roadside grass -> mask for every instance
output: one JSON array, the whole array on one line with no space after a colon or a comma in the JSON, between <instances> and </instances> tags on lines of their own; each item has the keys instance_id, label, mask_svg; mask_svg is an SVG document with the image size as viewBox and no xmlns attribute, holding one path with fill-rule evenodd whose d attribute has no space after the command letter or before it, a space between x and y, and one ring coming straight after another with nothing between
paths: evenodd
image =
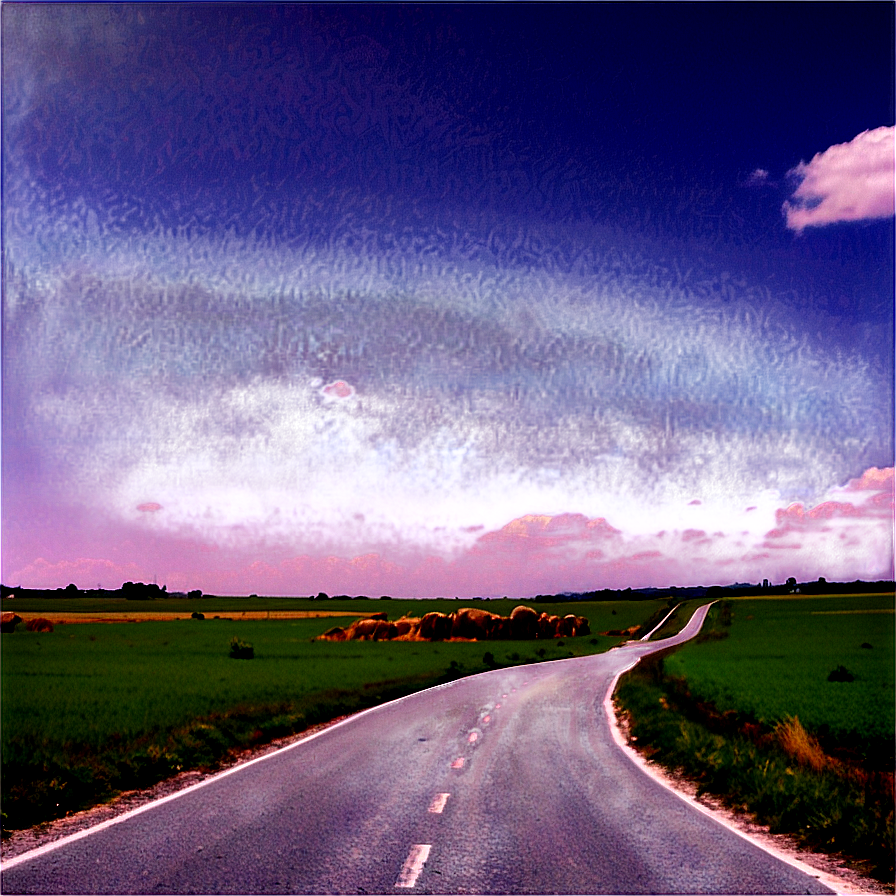
<instances>
[{"instance_id":1,"label":"roadside grass","mask_svg":"<svg viewBox=\"0 0 896 896\"><path fill-rule=\"evenodd\" d=\"M713 794L731 808L748 813L775 833L788 833L809 849L842 854L863 872L892 885L894 869L893 710L894 706L892 596L868 596L765 600L732 599L713 606L700 637L670 653L647 658L624 677L616 691L616 701L628 721L633 741L649 758L697 783L699 793ZM828 681L829 672L841 663L856 674L851 682Z\"/></svg>"},{"instance_id":2,"label":"roadside grass","mask_svg":"<svg viewBox=\"0 0 896 896\"><path fill-rule=\"evenodd\" d=\"M318 724L436 684L492 668L599 653L625 639L620 637L593 636L531 641L448 642L332 642L312 640L334 623L330 618L265 620L213 617L236 612L233 604L202 599L204 620L146 621L138 623L57 625L53 633L18 632L3 635L0 675L0 745L2 761L2 813L4 834L105 801L123 790L149 786L184 769L214 769L231 751L260 745ZM555 609L590 617L593 632L636 625L661 605L661 601L558 604ZM433 601L362 602L363 612L387 611L392 620L406 613L418 616L433 609ZM252 659L231 659L232 641L252 646ZM49 609L42 599L34 611L17 600L15 611L25 617ZM489 602L482 605L505 614L520 602ZM77 598L54 612L71 613ZM306 602L309 609L341 602ZM534 607L551 612L554 605L535 603Z\"/></svg>"}]
</instances>

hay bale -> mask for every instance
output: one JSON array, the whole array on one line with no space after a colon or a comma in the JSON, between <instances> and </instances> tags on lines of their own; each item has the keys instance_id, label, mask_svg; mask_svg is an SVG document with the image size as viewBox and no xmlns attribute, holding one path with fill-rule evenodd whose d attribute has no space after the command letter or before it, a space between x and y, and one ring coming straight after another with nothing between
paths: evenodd
<instances>
[{"instance_id":1,"label":"hay bale","mask_svg":"<svg viewBox=\"0 0 896 896\"><path fill-rule=\"evenodd\" d=\"M420 640L438 641L445 640L451 637L451 630L453 621L453 617L436 611L424 614L417 629L417 634Z\"/></svg>"},{"instance_id":2,"label":"hay bale","mask_svg":"<svg viewBox=\"0 0 896 896\"><path fill-rule=\"evenodd\" d=\"M539 614L533 609L523 605L519 605L510 613L511 628L514 639L521 640L535 639L538 634L538 626Z\"/></svg>"},{"instance_id":3,"label":"hay bale","mask_svg":"<svg viewBox=\"0 0 896 896\"><path fill-rule=\"evenodd\" d=\"M22 623L23 619L18 614L10 612L0 614L0 632L5 633L10 633L14 632L17 625Z\"/></svg>"}]
</instances>

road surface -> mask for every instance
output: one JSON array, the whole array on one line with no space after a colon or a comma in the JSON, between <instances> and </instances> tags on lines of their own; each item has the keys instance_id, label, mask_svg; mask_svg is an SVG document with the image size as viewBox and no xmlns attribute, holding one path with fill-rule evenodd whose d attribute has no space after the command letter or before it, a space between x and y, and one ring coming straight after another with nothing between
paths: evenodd
<instances>
[{"instance_id":1,"label":"road surface","mask_svg":"<svg viewBox=\"0 0 896 896\"><path fill-rule=\"evenodd\" d=\"M314 736L94 829L5 862L0 883L3 893L615 893L831 893L815 878L776 858L700 812L644 774L614 740L604 702L617 675L647 653L680 642L698 631L707 608L700 608L680 636L657 642L637 642L601 655L492 671L407 697L359 715Z\"/></svg>"}]
</instances>

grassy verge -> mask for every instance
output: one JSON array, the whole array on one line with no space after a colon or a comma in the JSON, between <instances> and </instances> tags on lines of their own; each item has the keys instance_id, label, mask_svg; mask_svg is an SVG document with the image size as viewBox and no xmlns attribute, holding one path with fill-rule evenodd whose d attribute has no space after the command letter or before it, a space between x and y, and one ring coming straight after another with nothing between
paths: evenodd
<instances>
[{"instance_id":1,"label":"grassy verge","mask_svg":"<svg viewBox=\"0 0 896 896\"><path fill-rule=\"evenodd\" d=\"M46 821L109 799L124 790L149 786L184 769L214 769L231 751L262 744L329 720L448 680L502 666L558 659L604 651L625 638L600 636L532 641L414 643L410 642L319 642L312 640L333 624L333 619L242 619L242 609L257 610L244 600L229 604L212 599L199 602L205 620L143 621L138 623L57 625L54 632L4 634L0 696L0 736L2 740L2 806L4 833ZM660 605L660 601L575 604L573 612L590 617L594 632L637 625ZM355 609L360 613L386 610L392 620L407 612L419 616L433 608L433 602L370 601ZM109 607L81 606L75 600L52 611L94 613ZM233 640L252 647L252 659L230 658ZM42 600L35 609L18 601L14 610L24 616L50 609ZM339 602L300 602L310 609L340 609ZM166 601L151 601L140 608L169 612ZM548 612L569 612L572 605L544 606ZM487 608L507 614L509 609L490 601ZM133 611L135 602L121 602L121 613Z\"/></svg>"},{"instance_id":2,"label":"grassy verge","mask_svg":"<svg viewBox=\"0 0 896 896\"><path fill-rule=\"evenodd\" d=\"M647 659L624 677L616 693L617 704L629 719L631 737L648 757L697 783L699 793L713 794L733 809L746 812L775 833L791 834L806 848L844 855L862 872L892 885L894 845L893 737L879 734L892 712L892 629L866 600L816 599L813 603L763 602L734 601L715 606L698 641L670 654ZM858 671L852 682L828 681L828 671L845 658ZM870 649L852 643L858 635L870 636L878 642ZM786 639L771 623L784 619L792 623ZM863 686L851 695L841 689L856 681ZM831 628L830 617L841 619L836 629ZM763 656L768 649L780 661Z\"/></svg>"}]
</instances>

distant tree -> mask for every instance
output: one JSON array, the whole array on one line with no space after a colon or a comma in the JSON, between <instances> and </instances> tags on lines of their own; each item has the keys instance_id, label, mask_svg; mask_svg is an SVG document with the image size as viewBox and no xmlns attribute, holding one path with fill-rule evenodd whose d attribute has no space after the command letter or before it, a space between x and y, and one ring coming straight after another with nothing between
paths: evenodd
<instances>
[{"instance_id":1,"label":"distant tree","mask_svg":"<svg viewBox=\"0 0 896 896\"><path fill-rule=\"evenodd\" d=\"M69 583L66 588L66 592L73 593L77 593L79 589L74 583Z\"/></svg>"},{"instance_id":2,"label":"distant tree","mask_svg":"<svg viewBox=\"0 0 896 896\"><path fill-rule=\"evenodd\" d=\"M795 588L797 583L796 577L789 577L786 582L787 588Z\"/></svg>"},{"instance_id":3,"label":"distant tree","mask_svg":"<svg viewBox=\"0 0 896 896\"><path fill-rule=\"evenodd\" d=\"M319 592L316 598L314 599L321 600L328 600L329 596L324 592Z\"/></svg>"},{"instance_id":4,"label":"distant tree","mask_svg":"<svg viewBox=\"0 0 896 896\"><path fill-rule=\"evenodd\" d=\"M190 599L197 599L202 598L203 594L200 589L196 589L189 592L187 596Z\"/></svg>"}]
</instances>

